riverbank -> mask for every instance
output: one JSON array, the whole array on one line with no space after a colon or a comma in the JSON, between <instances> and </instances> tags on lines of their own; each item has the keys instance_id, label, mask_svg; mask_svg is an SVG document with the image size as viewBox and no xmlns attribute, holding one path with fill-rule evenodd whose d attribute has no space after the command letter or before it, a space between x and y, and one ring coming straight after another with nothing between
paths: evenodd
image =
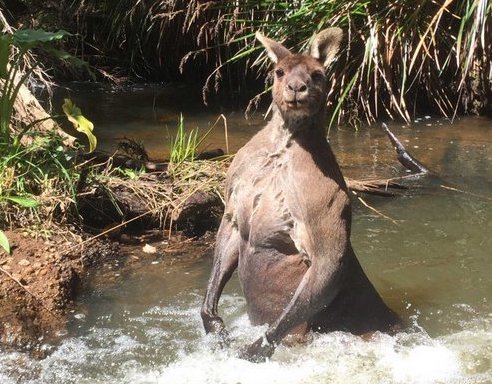
<instances>
[{"instance_id":1,"label":"riverbank","mask_svg":"<svg viewBox=\"0 0 492 384\"><path fill-rule=\"evenodd\" d=\"M112 286L123 275L154 262L164 255L175 255L178 259L185 249L193 248L197 257L202 257L206 251L213 248L214 236L210 232L199 239L186 237L181 233L177 233L169 240L163 231L133 234L130 245L107 238L92 240L85 235L79 236L69 233L52 235L47 238L42 238L22 230L7 231L12 248L10 256L0 250L0 342L4 351L24 351L37 358L45 358L68 334L70 321L81 316L74 313L77 308L75 301L91 286Z\"/></svg>"},{"instance_id":2,"label":"riverbank","mask_svg":"<svg viewBox=\"0 0 492 384\"><path fill-rule=\"evenodd\" d=\"M105 168L79 184L78 210L80 221L78 225L46 223L34 223L5 232L10 244L10 254L0 249L0 341L5 347L20 350L24 350L41 357L45 355L44 345L55 343L66 334L67 316L73 308L73 303L89 278L110 266L116 269L142 261L121 249L129 245L141 247L144 254L158 252L152 247L144 248L147 242L164 241L172 247L186 239L193 239L217 228L223 210L220 195L228 161L196 161L181 164L172 170L147 173L126 168L126 175L121 175L123 168Z\"/></svg>"},{"instance_id":3,"label":"riverbank","mask_svg":"<svg viewBox=\"0 0 492 384\"><path fill-rule=\"evenodd\" d=\"M89 271L106 262L118 262L121 258L118 245L110 241L94 241L84 247L75 246L84 238L69 232L53 234L43 238L38 234L20 229L6 232L11 245L11 254L0 251L0 341L5 347L29 351L38 356L44 356L43 344L54 342L65 334L66 315L73 307L73 302L85 277Z\"/></svg>"}]
</instances>

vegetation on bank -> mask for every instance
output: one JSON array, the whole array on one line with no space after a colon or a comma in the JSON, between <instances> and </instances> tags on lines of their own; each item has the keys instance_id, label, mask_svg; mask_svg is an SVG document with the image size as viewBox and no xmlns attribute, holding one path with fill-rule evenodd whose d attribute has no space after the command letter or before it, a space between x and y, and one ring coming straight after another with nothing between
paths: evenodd
<instances>
[{"instance_id":1,"label":"vegetation on bank","mask_svg":"<svg viewBox=\"0 0 492 384\"><path fill-rule=\"evenodd\" d=\"M95 222L86 219L92 216L109 216L101 220L101 228L106 225L119 226L128 216L122 211L136 199L145 203L138 207L142 216L158 217L161 226L178 218L183 204L190 193L212 190L219 185L223 174L219 170L218 162L214 167L217 175L206 174L205 167L198 168L192 164L202 139L196 129L187 134L181 117L177 136L171 142L171 159L166 172L168 180L163 183L153 180L154 186L141 178L145 172L115 167L113 157L108 153L101 162L96 156L86 156L95 150L97 143L93 125L70 99L66 99L60 109L73 128L66 130L71 134L78 132L83 133L85 148L61 128L67 126L60 115L49 115L41 107L31 103L34 98L26 87L26 82L39 66L38 53L48 54L61 59L78 61L69 54L56 48L55 43L70 35L66 31L48 32L41 30L21 29L0 33L0 248L10 254L10 245L4 229L19 228L39 234L57 232L61 228L89 226ZM95 209L97 199L103 202L100 210ZM126 147L135 147L138 143L127 142ZM42 110L43 114L33 114L33 110ZM113 206L110 214L104 205ZM42 125L47 121L52 121L52 125ZM144 168L144 162L140 161L140 167ZM134 148L144 152L144 148ZM130 212L135 216L135 208Z\"/></svg>"},{"instance_id":2,"label":"vegetation on bank","mask_svg":"<svg viewBox=\"0 0 492 384\"><path fill-rule=\"evenodd\" d=\"M173 80L190 78L202 82L205 101L212 93L227 89L228 94L250 88L255 79L267 78L265 87L259 80L259 95L252 100L250 106L268 94L268 59L255 41L253 32L260 30L297 51L305 49L314 33L330 25L344 27L346 41L337 61L327 72L332 86L327 102L332 112L330 125L342 121L356 125L363 121L372 122L381 117L399 118L408 121L417 113L424 111L450 116L460 113L482 113L491 105L492 95L492 0L453 0L412 2L363 0L245 1L182 0L143 2L124 0L49 2L34 0L0 0L0 155L0 224L2 228L16 221L36 222L78 220L81 191L101 176L115 175L98 164L79 161L79 151L56 126L48 130L39 128L45 120L59 120L57 115L27 121L13 113L20 92L36 72L43 77L42 68L50 68L51 74L73 78L80 75L105 77L114 80L128 75L141 79ZM174 142L167 175L175 179L188 180L201 172L182 164L195 157L200 140L197 131L185 132L182 119ZM84 132L89 139L87 148L92 151L96 143L90 123L76 106L67 101L61 108L75 129ZM136 174L123 170L118 174L133 180ZM0 231L0 247L9 248L4 235ZM186 188L181 185L172 191L178 192ZM109 200L114 201L111 192L107 192ZM41 27L59 32L46 32ZM116 212L122 208L115 204Z\"/></svg>"},{"instance_id":3,"label":"vegetation on bank","mask_svg":"<svg viewBox=\"0 0 492 384\"><path fill-rule=\"evenodd\" d=\"M78 43L69 48L99 69L103 75L130 75L142 79L203 81L205 98L217 91L244 93L257 78L264 78L268 71L264 54L253 38L257 29L297 50L304 49L315 32L331 25L343 27L346 33L346 44L337 62L328 72L333 86L327 102L334 113L331 124L341 120L354 124L364 121L372 122L383 117L398 118L408 121L417 113L425 112L451 117L458 113L484 113L491 106L492 92L492 0L422 0L417 2L364 0L242 1L182 0L138 2L128 0L74 1L69 4L34 0L11 0L8 15L24 25L31 22L68 30L79 35Z\"/></svg>"},{"instance_id":4,"label":"vegetation on bank","mask_svg":"<svg viewBox=\"0 0 492 384\"><path fill-rule=\"evenodd\" d=\"M67 136L54 129L42 130L42 123L47 120L54 120L54 116L48 116L33 120L26 117L30 106L24 104L27 81L38 67L38 62L31 54L33 49L68 59L72 58L69 54L55 49L53 43L69 34L63 31L53 32L46 32L42 30L18 30L0 34L0 212L0 224L3 229L9 224L23 226L26 222L33 223L51 219L56 215L62 216L71 211L69 201L74 201L76 190L77 171L73 161L77 150L66 142ZM63 112L75 129L85 134L89 140L89 147L92 151L96 144L96 138L92 133L93 125L70 100L66 100L63 106ZM4 233L0 231L0 245L5 251L10 252L8 241ZM42 204L49 200L49 204Z\"/></svg>"}]
</instances>

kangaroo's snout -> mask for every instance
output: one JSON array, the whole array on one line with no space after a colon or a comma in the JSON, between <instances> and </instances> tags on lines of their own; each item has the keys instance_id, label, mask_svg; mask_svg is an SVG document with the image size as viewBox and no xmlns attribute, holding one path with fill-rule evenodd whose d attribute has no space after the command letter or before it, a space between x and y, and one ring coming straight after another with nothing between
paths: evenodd
<instances>
[{"instance_id":1,"label":"kangaroo's snout","mask_svg":"<svg viewBox=\"0 0 492 384\"><path fill-rule=\"evenodd\" d=\"M296 93L300 93L298 94L304 93L307 91L307 87L306 83L298 79L294 79L289 82L286 86L286 91Z\"/></svg>"}]
</instances>

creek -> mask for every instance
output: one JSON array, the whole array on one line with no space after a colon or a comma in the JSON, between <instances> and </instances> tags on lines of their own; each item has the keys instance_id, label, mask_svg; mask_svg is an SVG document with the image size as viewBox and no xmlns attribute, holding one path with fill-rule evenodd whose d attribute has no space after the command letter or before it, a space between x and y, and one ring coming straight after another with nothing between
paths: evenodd
<instances>
[{"instance_id":1,"label":"creek","mask_svg":"<svg viewBox=\"0 0 492 384\"><path fill-rule=\"evenodd\" d=\"M484 118L461 118L454 122L423 117L410 125L393 124L390 128L416 157L440 177L406 181L411 188L400 197L363 197L364 201L378 212L371 210L354 198L352 240L355 251L367 274L387 303L411 323L410 330L391 336L377 333L370 341L342 332L312 336L312 342L292 347L280 346L269 362L255 364L235 358L235 352L246 343L254 341L266 328L251 326L245 313L245 304L236 274L227 285L219 307L234 340L230 348L222 349L203 332L199 311L211 266L212 248L191 246L176 254L161 254L154 261L119 276L110 284L95 284L81 296L71 320L68 334L58 346L46 346L53 351L44 360L36 360L23 353L0 351L0 383L245 383L475 383L492 383L492 192L492 121ZM166 157L165 125L172 133L180 111L173 107L156 107L155 89L143 89L117 95L94 91L90 106L81 105L84 111L96 110L94 120L102 146L109 150L114 147L113 138L126 136L142 140L153 157ZM405 174L381 128L375 125L364 129L340 128L331 130L330 140L345 175L357 179L399 177ZM261 118L245 121L241 113L227 114L231 151L237 150L263 124ZM214 123L219 114L197 110L183 111L186 125L204 127ZM220 131L206 139L210 147L224 147ZM137 254L140 249L127 249Z\"/></svg>"}]
</instances>

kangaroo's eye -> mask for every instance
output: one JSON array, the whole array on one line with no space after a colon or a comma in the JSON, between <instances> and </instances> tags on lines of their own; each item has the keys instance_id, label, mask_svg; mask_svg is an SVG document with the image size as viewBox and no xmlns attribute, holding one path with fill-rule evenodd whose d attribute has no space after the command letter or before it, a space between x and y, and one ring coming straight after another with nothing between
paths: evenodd
<instances>
[{"instance_id":1,"label":"kangaroo's eye","mask_svg":"<svg viewBox=\"0 0 492 384\"><path fill-rule=\"evenodd\" d=\"M278 67L275 71L275 76L276 74L277 78L280 78L284 76L284 74L285 74L283 69L279 68Z\"/></svg>"},{"instance_id":2,"label":"kangaroo's eye","mask_svg":"<svg viewBox=\"0 0 492 384\"><path fill-rule=\"evenodd\" d=\"M314 71L311 76L313 80L313 81L317 82L319 81L323 81L325 77L324 73L321 71Z\"/></svg>"}]
</instances>

